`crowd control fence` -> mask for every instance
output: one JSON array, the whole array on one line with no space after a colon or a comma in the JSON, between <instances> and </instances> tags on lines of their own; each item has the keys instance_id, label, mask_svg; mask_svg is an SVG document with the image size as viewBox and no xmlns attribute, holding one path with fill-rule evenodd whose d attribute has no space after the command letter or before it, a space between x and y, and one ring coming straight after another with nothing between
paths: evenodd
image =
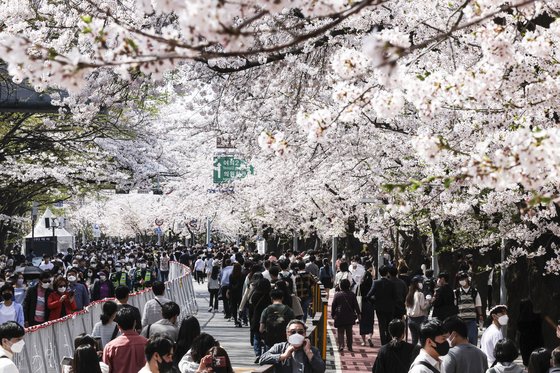
<instances>
[{"instance_id":1,"label":"crowd control fence","mask_svg":"<svg viewBox=\"0 0 560 373\"><path fill-rule=\"evenodd\" d=\"M328 296L323 285L319 282L315 286L313 290L312 312L313 311L312 327L308 328L307 334L314 346L318 348L324 361L326 359L327 349L327 342L328 338L327 333L328 305Z\"/></svg>"},{"instance_id":2,"label":"crowd control fence","mask_svg":"<svg viewBox=\"0 0 560 373\"><path fill-rule=\"evenodd\" d=\"M60 362L64 356L73 356L74 346L74 338L82 333L90 334L95 323L99 321L102 310L102 304L110 299L105 299L91 304L83 310L56 320L32 327L26 329L26 333L24 337L25 345L22 352L14 355L15 363L21 373L60 373L61 369ZM198 312L190 268L177 262L170 262L169 280L165 283L166 287L165 297L171 299L179 305L181 309L179 321ZM150 288L130 294L128 304L138 307L142 313L146 301L154 298Z\"/></svg>"}]
</instances>

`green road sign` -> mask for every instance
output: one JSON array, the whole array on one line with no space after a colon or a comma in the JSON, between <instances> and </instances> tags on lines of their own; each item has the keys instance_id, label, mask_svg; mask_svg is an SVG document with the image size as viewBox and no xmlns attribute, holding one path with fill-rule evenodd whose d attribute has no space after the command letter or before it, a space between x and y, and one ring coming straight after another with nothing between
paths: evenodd
<instances>
[{"instance_id":1,"label":"green road sign","mask_svg":"<svg viewBox=\"0 0 560 373\"><path fill-rule=\"evenodd\" d=\"M245 177L249 174L254 174L254 168L244 160L236 158L233 156L215 156L214 161L213 182L216 184L221 184L229 182L235 179L240 179Z\"/></svg>"}]
</instances>

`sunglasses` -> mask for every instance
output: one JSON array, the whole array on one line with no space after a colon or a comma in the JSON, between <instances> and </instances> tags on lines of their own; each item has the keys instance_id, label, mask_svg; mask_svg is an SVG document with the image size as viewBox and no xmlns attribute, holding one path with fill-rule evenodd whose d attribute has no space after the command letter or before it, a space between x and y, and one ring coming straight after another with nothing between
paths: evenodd
<instances>
[{"instance_id":1,"label":"sunglasses","mask_svg":"<svg viewBox=\"0 0 560 373\"><path fill-rule=\"evenodd\" d=\"M297 333L301 335L304 335L305 334L305 330L303 329L291 329L293 330L289 330L286 332L290 335L294 335L293 334Z\"/></svg>"}]
</instances>

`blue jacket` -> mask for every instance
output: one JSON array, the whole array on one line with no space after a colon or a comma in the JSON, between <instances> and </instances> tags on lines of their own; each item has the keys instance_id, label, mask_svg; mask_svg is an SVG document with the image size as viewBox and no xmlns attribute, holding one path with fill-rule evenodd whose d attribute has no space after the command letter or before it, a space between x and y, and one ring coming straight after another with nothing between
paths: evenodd
<instances>
[{"instance_id":1,"label":"blue jacket","mask_svg":"<svg viewBox=\"0 0 560 373\"><path fill-rule=\"evenodd\" d=\"M15 309L15 320L12 321L15 321L22 326L24 326L24 314L22 305L16 302L12 303ZM1 310L4 306L4 302L0 302L0 308Z\"/></svg>"}]
</instances>

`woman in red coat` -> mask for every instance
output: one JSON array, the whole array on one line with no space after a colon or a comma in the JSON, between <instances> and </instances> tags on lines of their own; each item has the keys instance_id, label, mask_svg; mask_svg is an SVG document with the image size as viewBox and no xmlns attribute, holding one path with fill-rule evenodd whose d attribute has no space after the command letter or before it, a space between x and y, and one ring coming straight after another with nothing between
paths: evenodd
<instances>
[{"instance_id":1,"label":"woman in red coat","mask_svg":"<svg viewBox=\"0 0 560 373\"><path fill-rule=\"evenodd\" d=\"M73 292L67 292L68 286L68 282L64 277L60 276L53 281L53 292L49 296L47 302L47 306L49 310L49 321L60 318L72 313L77 310L77 307L75 301Z\"/></svg>"}]
</instances>

